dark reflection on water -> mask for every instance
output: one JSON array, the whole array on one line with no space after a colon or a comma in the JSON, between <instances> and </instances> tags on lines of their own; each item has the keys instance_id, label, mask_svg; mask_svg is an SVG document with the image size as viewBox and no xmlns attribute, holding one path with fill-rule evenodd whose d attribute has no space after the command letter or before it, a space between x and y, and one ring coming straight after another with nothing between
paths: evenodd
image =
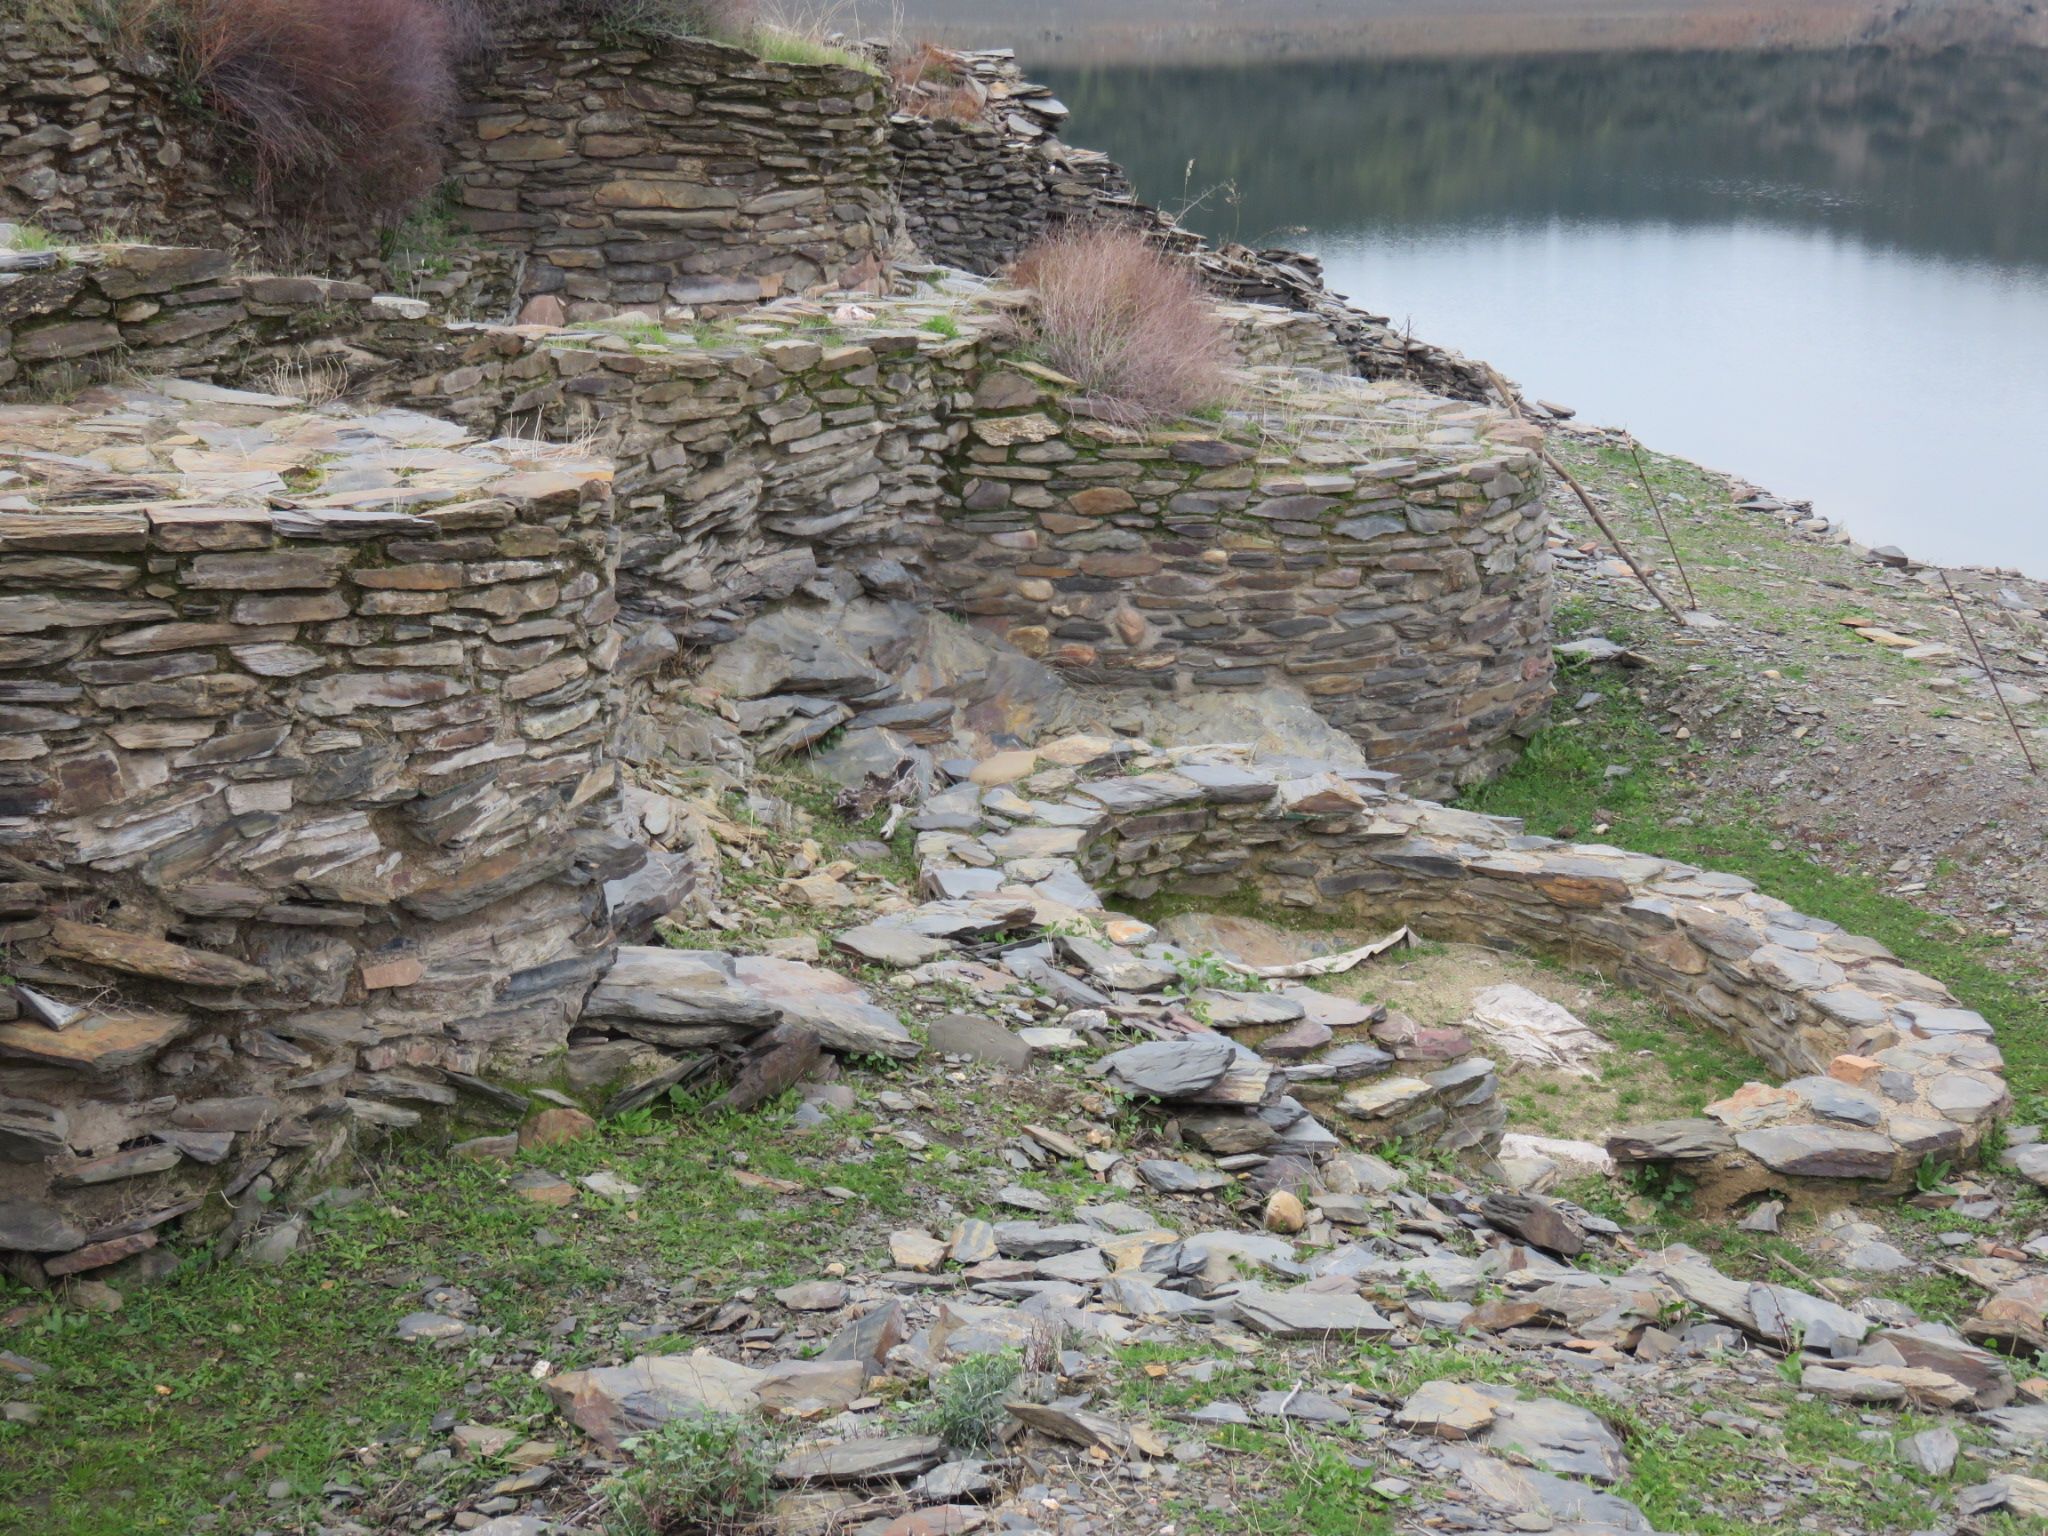
<instances>
[{"instance_id":1,"label":"dark reflection on water","mask_svg":"<svg viewBox=\"0 0 2048 1536\"><path fill-rule=\"evenodd\" d=\"M1123 160L1147 198L1169 208L1200 197L1187 220L1212 235L1299 244L1327 258L1334 286L1440 340L1490 358L1529 385L1660 443L1813 498L1870 542L1895 542L1930 557L2048 568L2048 494L2033 493L2032 445L2048 439L2048 55L1898 55L1870 52L1779 55L1624 55L1044 72L1075 111L1071 137Z\"/></svg>"}]
</instances>

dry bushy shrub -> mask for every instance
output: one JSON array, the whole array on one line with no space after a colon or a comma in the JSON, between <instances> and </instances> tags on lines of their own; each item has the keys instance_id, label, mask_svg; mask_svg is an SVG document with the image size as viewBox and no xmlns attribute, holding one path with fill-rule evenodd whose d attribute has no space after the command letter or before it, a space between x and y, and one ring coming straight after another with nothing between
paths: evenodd
<instances>
[{"instance_id":1,"label":"dry bushy shrub","mask_svg":"<svg viewBox=\"0 0 2048 1536\"><path fill-rule=\"evenodd\" d=\"M1111 226L1072 226L1041 241L1018 260L1012 271L1014 281L1037 291L1031 338L1046 364L1078 381L1101 413L1130 423L1176 417L1222 402L1229 395L1226 373L1233 359L1229 340L1192 270L1151 246L1138 231Z\"/></svg>"},{"instance_id":2,"label":"dry bushy shrub","mask_svg":"<svg viewBox=\"0 0 2048 1536\"><path fill-rule=\"evenodd\" d=\"M166 20L169 36L186 78L208 108L248 147L259 189L388 207L402 206L440 178L442 135L456 105L455 65L456 35L450 12L434 0L177 0Z\"/></svg>"},{"instance_id":3,"label":"dry bushy shrub","mask_svg":"<svg viewBox=\"0 0 2048 1536\"><path fill-rule=\"evenodd\" d=\"M888 71L898 111L925 118L967 121L980 117L987 102L982 90L965 77L960 56L929 42L921 42L912 47L896 49L890 58Z\"/></svg>"},{"instance_id":4,"label":"dry bushy shrub","mask_svg":"<svg viewBox=\"0 0 2048 1536\"><path fill-rule=\"evenodd\" d=\"M584 17L603 41L631 42L706 36L741 42L751 39L763 26L763 0L571 0L564 10Z\"/></svg>"}]
</instances>

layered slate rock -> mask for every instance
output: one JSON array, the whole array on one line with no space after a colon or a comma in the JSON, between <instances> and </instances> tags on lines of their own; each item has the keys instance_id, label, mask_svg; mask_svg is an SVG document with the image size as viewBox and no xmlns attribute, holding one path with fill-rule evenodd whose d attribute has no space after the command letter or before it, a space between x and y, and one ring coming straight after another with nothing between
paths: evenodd
<instances>
[{"instance_id":1,"label":"layered slate rock","mask_svg":"<svg viewBox=\"0 0 2048 1536\"><path fill-rule=\"evenodd\" d=\"M214 1186L333 1158L356 1128L404 1127L463 1098L497 1116L525 1100L483 1079L527 1072L560 1047L610 937L596 889L642 856L606 829L616 777L608 750L622 698L615 678L609 468L569 448L473 440L455 426L405 411L306 411L298 400L175 380L90 391L67 406L0 406L10 469L0 486L0 736L7 748L0 825L16 900L8 971L22 989L0 1033L9 1086L0 1139L0 1201L38 1218L10 1224L0 1243L47 1253L59 1274L116 1262ZM184 252L116 248L77 272L83 286L140 296L222 279L224 265ZM39 300L7 287L20 326Z\"/></svg>"}]
</instances>

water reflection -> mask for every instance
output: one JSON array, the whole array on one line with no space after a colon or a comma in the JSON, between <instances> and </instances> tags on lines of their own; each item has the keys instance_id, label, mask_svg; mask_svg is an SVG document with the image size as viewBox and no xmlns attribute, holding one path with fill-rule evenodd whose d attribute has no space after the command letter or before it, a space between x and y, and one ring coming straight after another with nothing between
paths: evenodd
<instances>
[{"instance_id":1,"label":"water reflection","mask_svg":"<svg viewBox=\"0 0 2048 1536\"><path fill-rule=\"evenodd\" d=\"M1213 235L1300 244L1326 257L1334 286L1438 339L1491 359L1532 387L1665 446L1813 498L1870 542L1893 542L1933 558L2022 565L2048 574L2048 509L2032 491L2032 449L2048 423L2048 63L2041 54L1903 56L1857 54L1628 55L1048 73L1076 114L1071 137L1123 159L1149 199L1170 207L1203 195L1188 220Z\"/></svg>"}]
</instances>

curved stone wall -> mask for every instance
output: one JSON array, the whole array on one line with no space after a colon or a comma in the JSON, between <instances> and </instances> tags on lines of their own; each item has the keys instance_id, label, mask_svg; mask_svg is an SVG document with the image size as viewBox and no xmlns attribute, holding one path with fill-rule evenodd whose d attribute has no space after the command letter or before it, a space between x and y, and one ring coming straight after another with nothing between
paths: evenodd
<instances>
[{"instance_id":1,"label":"curved stone wall","mask_svg":"<svg viewBox=\"0 0 2048 1536\"><path fill-rule=\"evenodd\" d=\"M1066 387L1002 361L994 319L963 300L877 302L868 318L844 328L809 326L806 313L767 314L726 338L441 325L415 305L334 280L238 276L219 251L117 247L0 258L0 385L69 384L118 364L259 384L281 359L337 369L361 391L443 416L482 434L596 440L617 464L620 602L630 620L659 623L686 647L727 640L758 603L788 595L827 562L894 561L890 595L922 594L1084 681L1160 688L1298 686L1379 765L1434 793L1483 778L1508 762L1551 696L1548 557L1531 427L1405 386L1278 371L1250 375L1235 426L1145 435L1069 412ZM1234 330L1313 355L1321 334L1305 316L1228 306Z\"/></svg>"},{"instance_id":2,"label":"curved stone wall","mask_svg":"<svg viewBox=\"0 0 2048 1536\"><path fill-rule=\"evenodd\" d=\"M523 258L515 296L555 295L573 316L676 304L743 303L827 284L851 286L875 280L900 231L886 82L873 73L836 66L772 63L706 39L625 48L535 31L499 43L463 83L464 104L447 163L454 204L448 236ZM221 163L205 125L168 94L169 64L146 56L125 57L78 23L0 18L0 219L34 223L54 234L261 247L296 268L392 281L368 217L263 206L233 167ZM487 311L511 297L492 270Z\"/></svg>"},{"instance_id":3,"label":"curved stone wall","mask_svg":"<svg viewBox=\"0 0 2048 1536\"><path fill-rule=\"evenodd\" d=\"M748 303L821 285L854 287L876 279L900 224L891 189L888 86L879 76L852 68L771 63L738 49L694 38L646 51L607 48L585 39L529 35L496 50L487 68L466 83L465 130L452 161L460 221L485 242L526 255L520 294L559 296L571 318L634 306Z\"/></svg>"},{"instance_id":4,"label":"curved stone wall","mask_svg":"<svg viewBox=\"0 0 2048 1536\"><path fill-rule=\"evenodd\" d=\"M1079 778L1058 801L1026 797L1054 792L1030 779L989 807L989 834L934 828L920 834L919 853L928 884L1084 904L1075 879L1106 896L1230 897L1249 891L1274 904L1411 927L1423 936L1557 956L1633 985L1737 1042L1785 1075L1782 1086L1752 1085L1708 1110L1709 1118L1623 1130L1612 1145L1623 1160L1711 1164L1723 1195L1815 1184L1908 1189L1923 1158L1967 1159L2010 1102L1990 1025L1931 978L1908 969L1881 946L1759 893L1748 881L1649 856L1522 835L1519 824L1401 796L1384 775L1298 760L1250 757L1239 748L1191 748L1160 771ZM1346 1109L1373 1140L1472 1085L1406 1078Z\"/></svg>"},{"instance_id":5,"label":"curved stone wall","mask_svg":"<svg viewBox=\"0 0 2048 1536\"><path fill-rule=\"evenodd\" d=\"M1301 434L1141 433L1063 411L1059 398L1020 372L990 374L959 466L958 503L934 549L933 575L946 605L1087 682L1164 688L1258 688L1285 681L1303 689L1323 714L1361 743L1371 762L1436 793L1487 777L1513 758L1517 735L1534 727L1551 693L1548 558L1533 429L1399 385L1282 377L1313 424ZM1258 421L1262 399L1255 386L1244 407Z\"/></svg>"},{"instance_id":6,"label":"curved stone wall","mask_svg":"<svg viewBox=\"0 0 2048 1536\"><path fill-rule=\"evenodd\" d=\"M424 415L304 413L294 401L173 382L87 392L75 405L0 406L10 469L0 480L0 818L10 993L0 1031L0 1249L136 1251L210 1187L234 1193L277 1160L318 1161L344 1146L351 1124L409 1125L422 1105L523 1102L481 1074L517 1076L557 1049L612 936L601 883L636 868L643 854L603 830L616 797L609 749L620 715L609 472L571 450L505 442L483 445Z\"/></svg>"}]
</instances>

